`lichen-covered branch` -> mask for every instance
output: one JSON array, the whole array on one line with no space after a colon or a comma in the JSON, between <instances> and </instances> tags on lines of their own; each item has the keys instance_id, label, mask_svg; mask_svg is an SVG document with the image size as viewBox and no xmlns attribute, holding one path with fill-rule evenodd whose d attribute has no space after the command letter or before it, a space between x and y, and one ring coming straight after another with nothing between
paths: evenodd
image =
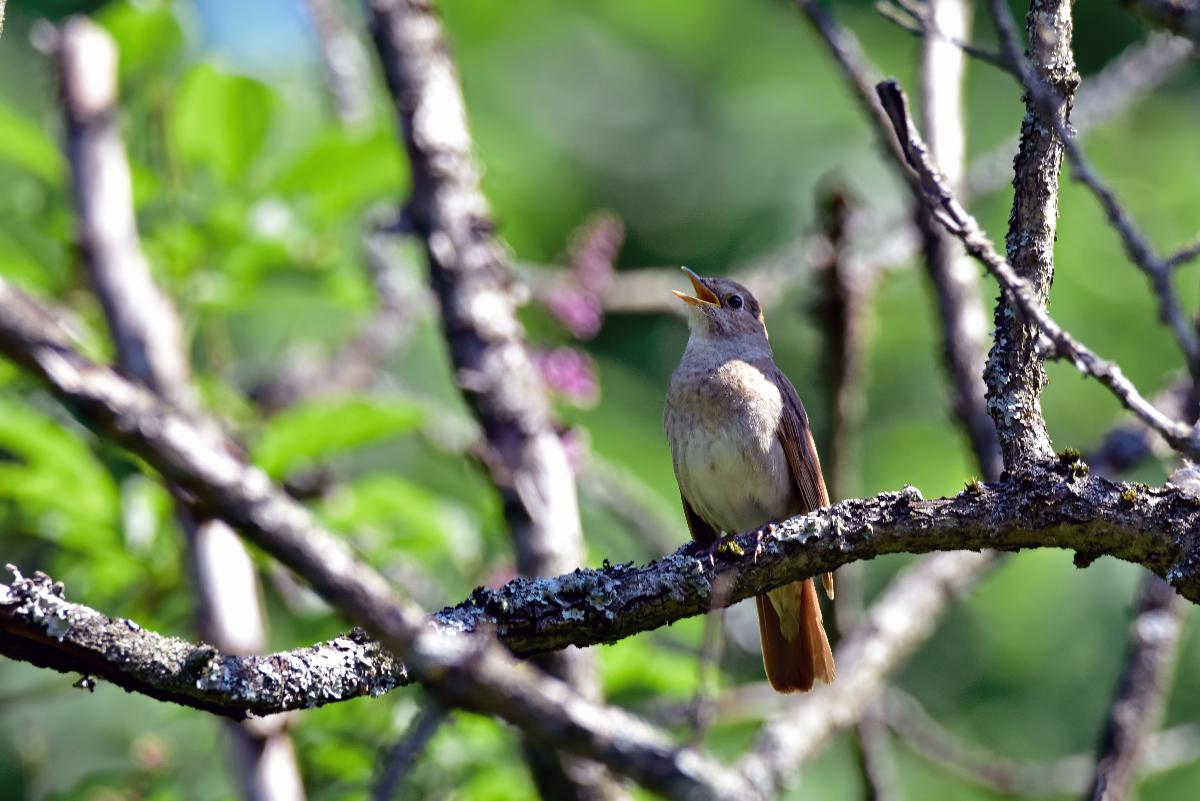
<instances>
[{"instance_id":1,"label":"lichen-covered branch","mask_svg":"<svg viewBox=\"0 0 1200 801\"><path fill-rule=\"evenodd\" d=\"M1032 0L1027 19L1030 42L1029 58L1041 79L1056 89L1055 107L1047 108L1026 97L1027 114L1022 125L1020 147L1014 165L1014 199L1006 241L1008 261L1015 276L1026 283L1031 302L1043 307L1048 303L1054 268L1053 255L1058 213L1058 190L1063 148L1054 123L1069 120L1073 94L1079 82L1071 47L1072 37L1071 0ZM1011 293L1005 293L995 309L995 341L987 363L984 379L988 387L988 406L999 435L1005 467L1010 470L1025 461L1051 459L1053 450L1040 409L1041 388L1046 382L1042 355L1036 347L1041 334L1035 322L1022 313Z\"/></svg>"},{"instance_id":2,"label":"lichen-covered branch","mask_svg":"<svg viewBox=\"0 0 1200 801\"><path fill-rule=\"evenodd\" d=\"M1018 274L1010 263L999 254L977 222L956 200L928 155L927 150L908 113L907 100L896 82L890 79L880 84L878 90L897 130L906 144L905 155L909 164L920 177L937 220L963 242L969 254L981 262L997 280L1013 311L1032 326L1039 342L1029 355L1040 362L1043 356L1068 360L1082 373L1100 382L1143 422L1152 428L1177 450L1196 459L1200 454L1200 436L1189 426L1167 416L1142 395L1116 364L1102 359L1067 332L1049 315L1032 285ZM1010 422L1009 441L1014 458L1020 442L1033 442L1035 429L1044 432L1044 424L1016 424L1014 417ZM1009 404L1004 399L1018 384L1015 372L992 388L1000 405ZM998 376L996 363L989 369L994 377ZM1003 349L993 348L993 355L1003 355ZM1003 336L1004 344L1019 341ZM992 405L994 415L998 406Z\"/></svg>"},{"instance_id":3,"label":"lichen-covered branch","mask_svg":"<svg viewBox=\"0 0 1200 801\"><path fill-rule=\"evenodd\" d=\"M574 475L553 422L539 371L531 359L517 315L508 255L496 236L475 160L458 75L433 4L423 0L369 0L367 6L371 31L394 103L413 178L406 213L416 234L425 244L432 285L441 305L443 329L460 388L481 427L484 463L502 498L519 573L528 576L557 575L582 564L584 548ZM544 798L615 799L624 796L596 765L560 760L554 753L526 747L535 780ZM547 656L538 665L594 700L600 696L593 656L571 650Z\"/></svg>"},{"instance_id":4,"label":"lichen-covered branch","mask_svg":"<svg viewBox=\"0 0 1200 801\"><path fill-rule=\"evenodd\" d=\"M455 632L492 631L519 656L613 641L710 610L715 585L724 588L719 605L728 605L799 578L813 576L846 563L890 553L989 548L1000 550L1046 547L1073 549L1081 566L1104 554L1137 563L1167 579L1183 596L1200 603L1200 500L1169 486L1161 488L1115 483L1088 473L1081 462L1071 462L1052 470L1023 474L998 485L975 484L953 498L924 500L913 490L848 501L758 532L747 532L703 550L691 545L646 566L614 565L543 579L518 578L497 589L479 589L460 604L443 610L432 617L441 630ZM871 643L869 663L898 660L891 638L907 643L933 623L932 604L944 605L946 586L957 586L986 566L987 558L966 552L935 559L941 566L913 567L910 581L896 583L869 613L881 623L854 636L851 642ZM844 692L863 693L853 682L840 680L829 691ZM857 657L848 661L841 678L856 676ZM325 702L319 698L296 701L301 705ZM929 595L915 592L917 587L929 587ZM901 630L892 628L911 617ZM134 629L117 620L115 627Z\"/></svg>"},{"instance_id":5,"label":"lichen-covered branch","mask_svg":"<svg viewBox=\"0 0 1200 801\"><path fill-rule=\"evenodd\" d=\"M0 654L46 668L100 678L124 689L234 719L318 706L366 695L377 696L410 682L404 667L381 646L360 631L309 647L265 655L232 655L206 643L193 643L148 631L129 619L114 618L65 598L65 590L43 575L24 577L12 566L13 579L0 593Z\"/></svg>"},{"instance_id":6,"label":"lichen-covered branch","mask_svg":"<svg viewBox=\"0 0 1200 801\"><path fill-rule=\"evenodd\" d=\"M522 665L489 637L447 636L444 628L430 628L423 612L397 598L381 575L354 555L344 540L330 533L305 509L272 484L261 471L247 465L152 394L76 352L48 310L0 278L0 352L27 369L88 424L133 451L183 492L192 511L222 519L307 580L319 594L357 623L372 631L392 652L404 657L407 669L439 702L499 716L546 744L571 753L588 756L668 797L714 798L737 793L741 780L698 751L676 748L668 736L629 713L587 700L562 682Z\"/></svg>"}]
</instances>

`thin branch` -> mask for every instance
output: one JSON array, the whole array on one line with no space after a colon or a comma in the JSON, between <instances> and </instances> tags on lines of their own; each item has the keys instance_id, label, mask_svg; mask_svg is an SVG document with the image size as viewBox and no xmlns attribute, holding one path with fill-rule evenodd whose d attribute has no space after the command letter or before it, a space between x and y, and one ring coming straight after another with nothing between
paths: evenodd
<instances>
[{"instance_id":1,"label":"thin branch","mask_svg":"<svg viewBox=\"0 0 1200 801\"><path fill-rule=\"evenodd\" d=\"M417 715L401 738L389 749L384 761L384 766L372 795L373 801L391 801L396 795L406 775L429 743L450 716L450 711L430 701Z\"/></svg>"},{"instance_id":2,"label":"thin branch","mask_svg":"<svg viewBox=\"0 0 1200 801\"><path fill-rule=\"evenodd\" d=\"M1114 426L1086 456L1086 460L1093 470L1108 478L1117 478L1151 457L1163 458L1173 452L1157 433L1139 420L1131 419ZM1154 397L1153 404L1172 419L1187 419L1192 416L1188 411L1193 401L1190 379L1179 378Z\"/></svg>"},{"instance_id":3,"label":"thin branch","mask_svg":"<svg viewBox=\"0 0 1200 801\"><path fill-rule=\"evenodd\" d=\"M887 730L880 719L876 703L866 710L855 732L855 750L864 783L863 801L899 801L903 797L900 791L900 781Z\"/></svg>"},{"instance_id":4,"label":"thin branch","mask_svg":"<svg viewBox=\"0 0 1200 801\"><path fill-rule=\"evenodd\" d=\"M873 288L863 276L855 273L845 257L848 218L851 213L852 200L844 189L834 186L823 198L824 216L823 227L828 243L828 258L818 274L819 287L813 313L826 337L820 365L828 388L829 402L826 418L829 422L828 442L823 449L830 493L834 499L848 497L850 490L850 479L855 473L853 433L861 423L865 408L863 367L865 344L865 317Z\"/></svg>"},{"instance_id":5,"label":"thin branch","mask_svg":"<svg viewBox=\"0 0 1200 801\"><path fill-rule=\"evenodd\" d=\"M481 190L458 75L432 3L409 0L368 0L369 26L394 103L413 178L406 211L416 234L424 241L433 288L440 302L444 332L461 391L481 426L483 460L501 497L519 572L526 576L548 576L565 572L582 564L584 549L574 474L552 420L549 403L537 366L531 359L516 312L517 299L510 284L511 265L507 253L494 234L488 204ZM562 759L527 746L536 783L544 798L615 799L625 795L597 766ZM567 650L536 661L540 667L576 688L585 698L600 698L594 655Z\"/></svg>"},{"instance_id":6,"label":"thin branch","mask_svg":"<svg viewBox=\"0 0 1200 801\"><path fill-rule=\"evenodd\" d=\"M883 713L887 726L915 753L930 763L966 780L1002 795L1032 796L1081 795L1089 789L1095 760L1091 754L1074 754L1043 762L1019 760L979 747L942 726L912 697L893 689L888 692L883 703ZM1200 725L1187 724L1148 734L1142 765L1143 775L1168 771L1200 760Z\"/></svg>"},{"instance_id":7,"label":"thin branch","mask_svg":"<svg viewBox=\"0 0 1200 801\"><path fill-rule=\"evenodd\" d=\"M820 288L815 311L822 330L826 333L822 361L829 401L826 417L830 432L824 452L830 493L834 499L849 497L851 478L857 474L853 452L856 445L855 431L859 428L865 408L863 364L865 352L865 316L869 308L873 287L859 275L855 274L845 260L846 227L852 201L843 188L833 187L824 199L824 227L829 243L829 258L820 275ZM898 782L886 734L869 708L857 727L856 752L867 801L891 801L898 798ZM844 566L839 573L839 589L834 605L837 636L839 640L861 625L864 619L862 563ZM710 704L710 717L715 711Z\"/></svg>"},{"instance_id":8,"label":"thin branch","mask_svg":"<svg viewBox=\"0 0 1200 801\"><path fill-rule=\"evenodd\" d=\"M1035 289L1000 255L972 216L957 202L928 156L925 146L908 115L906 100L896 81L885 81L879 85L878 90L888 109L896 130L907 144L906 155L909 164L920 177L937 220L963 242L968 252L985 266L997 280L1009 301L1034 330L1035 339L1041 337L1049 341L1048 357L1069 360L1080 372L1100 382L1142 421L1156 431L1175 449L1193 458L1200 458L1200 437L1188 426L1165 415L1143 396L1115 364L1102 359L1063 329L1047 313ZM1011 390L1012 373L1008 381L996 383L997 400ZM1011 410L1015 402L994 403L993 415L1003 418L1001 406ZM1040 361L1045 345L1039 344L1036 350L1030 342L1029 355ZM1031 417L1025 416L1024 434L1032 434ZM1028 439L1014 433L1011 439L1015 454L1017 441Z\"/></svg>"},{"instance_id":9,"label":"thin branch","mask_svg":"<svg viewBox=\"0 0 1200 801\"><path fill-rule=\"evenodd\" d=\"M1094 777L1086 796L1094 801L1117 801L1128 798L1138 764L1146 749L1150 734L1159 721L1173 670L1182 628L1184 605L1169 585L1156 576L1147 576L1131 629L1131 638L1123 672L1109 711L1099 746Z\"/></svg>"},{"instance_id":10,"label":"thin branch","mask_svg":"<svg viewBox=\"0 0 1200 801\"><path fill-rule=\"evenodd\" d=\"M1071 96L1059 94L1064 85L1050 86L1021 53L1019 40L1007 3L1002 0L988 0L1004 50L1014 65L1017 74L1026 91L1027 102L1032 105L1031 112L1036 114L1040 111L1042 121L1049 124L1072 166L1075 179L1085 184L1096 198L1112 227L1118 232L1127 256L1149 279L1157 301L1160 320L1170 328L1193 376L1200 376L1200 339L1190 318L1183 310L1171 280L1172 274L1171 266L1158 255L1113 191L1086 159L1076 138L1069 130L1066 113L1059 113L1062 106L1069 108ZM1069 11L1067 12L1066 31L1070 29ZM1019 257L1012 260L1019 268ZM1039 31L1032 31L1031 35L1040 36ZM1069 44L1063 52L1070 53Z\"/></svg>"},{"instance_id":11,"label":"thin branch","mask_svg":"<svg viewBox=\"0 0 1200 801\"><path fill-rule=\"evenodd\" d=\"M922 40L926 44L931 41L948 45L964 54L989 64L1003 71L1010 72L1013 68L1004 55L983 49L969 43L961 33L938 23L931 11L935 6L935 2L927 2L924 8L905 2L892 3L887 0L879 0L875 4L875 9L881 16Z\"/></svg>"},{"instance_id":12,"label":"thin branch","mask_svg":"<svg viewBox=\"0 0 1200 801\"><path fill-rule=\"evenodd\" d=\"M133 208L130 171L117 125L117 48L110 36L84 17L72 17L62 27L58 36L57 60L66 127L66 143L80 244L92 286L102 305L124 371L186 413L196 414L198 403L190 379L181 326L169 298L156 287L140 245ZM195 589L200 637L231 653L255 653L264 649L266 628L256 572L243 544L224 522L194 518L182 504L176 509L187 544L187 564ZM305 798L303 785L288 733L286 717L267 721L229 724L234 764L242 795L253 801L286 801Z\"/></svg>"},{"instance_id":13,"label":"thin branch","mask_svg":"<svg viewBox=\"0 0 1200 801\"><path fill-rule=\"evenodd\" d=\"M1196 240L1180 249L1163 260L1164 265L1167 270L1173 271L1183 266L1196 259L1200 254L1200 237Z\"/></svg>"},{"instance_id":14,"label":"thin branch","mask_svg":"<svg viewBox=\"0 0 1200 801\"><path fill-rule=\"evenodd\" d=\"M1086 82L1079 90L1073 117L1076 130L1082 136L1118 116L1189 64L1197 48L1188 39L1166 34L1155 34L1127 49ZM768 302L781 302L788 296L788 290L807 281L826 256L822 234L815 234L791 242L735 268L735 276ZM854 215L850 226L860 244L848 257L863 275L877 275L911 260L920 250L921 238L905 217L883 214L867 207ZM607 311L631 313L677 313L679 305L669 292L678 282L678 267L657 267L621 271L602 297ZM966 186L970 197L983 197L1011 183L1013 156L1019 144L1015 138L1001 144L976 159L969 168Z\"/></svg>"},{"instance_id":15,"label":"thin branch","mask_svg":"<svg viewBox=\"0 0 1200 801\"><path fill-rule=\"evenodd\" d=\"M924 262L937 301L941 328L943 362L949 381L953 413L967 435L985 480L998 480L1003 466L996 430L987 409L983 376L987 330L977 270L963 255L958 244L936 224L919 197L914 220L923 240ZM966 64L961 52L935 39L924 39L922 51L921 84L923 120L930 137L931 154L945 170L949 186L959 189L964 181L966 149L963 110L963 88ZM930 21L955 35L966 36L969 29L969 6L962 0L931 0L929 7Z\"/></svg>"}]
</instances>

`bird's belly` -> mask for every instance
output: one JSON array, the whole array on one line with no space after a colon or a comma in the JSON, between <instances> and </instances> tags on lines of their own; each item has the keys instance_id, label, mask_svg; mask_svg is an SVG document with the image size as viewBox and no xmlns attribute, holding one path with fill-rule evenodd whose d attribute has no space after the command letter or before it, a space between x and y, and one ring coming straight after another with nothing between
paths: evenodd
<instances>
[{"instance_id":1,"label":"bird's belly","mask_svg":"<svg viewBox=\"0 0 1200 801\"><path fill-rule=\"evenodd\" d=\"M776 435L758 436L737 426L711 429L694 428L684 442L675 443L677 474L682 492L695 512L705 521L727 533L744 531L787 517L793 505L795 491L785 453Z\"/></svg>"}]
</instances>

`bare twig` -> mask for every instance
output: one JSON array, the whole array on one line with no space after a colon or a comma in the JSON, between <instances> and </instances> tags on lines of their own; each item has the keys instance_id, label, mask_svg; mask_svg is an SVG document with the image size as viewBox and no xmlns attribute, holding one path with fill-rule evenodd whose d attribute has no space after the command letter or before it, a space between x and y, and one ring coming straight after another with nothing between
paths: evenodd
<instances>
[{"instance_id":1,"label":"bare twig","mask_svg":"<svg viewBox=\"0 0 1200 801\"><path fill-rule=\"evenodd\" d=\"M1183 310L1171 280L1171 266L1158 255L1113 191L1086 159L1076 138L1069 130L1066 110L1070 105L1070 94L1078 77L1050 86L1020 52L1020 42L1008 7L1004 0L988 0L1005 51L1014 65L1034 114L1040 113L1064 149L1073 169L1074 178L1085 184L1095 196L1111 225L1119 234L1127 256L1149 279L1157 301L1160 320L1170 327L1194 378L1200 375L1200 339L1190 318ZM1070 11L1065 13L1065 21L1038 21L1031 10L1031 38L1051 36L1041 30L1043 25L1057 25L1068 33L1067 47L1051 57L1061 58L1061 53L1069 54ZM1010 257L1020 273L1020 260L1014 257L1010 246ZM1064 88L1068 89L1066 96L1058 93ZM1038 57L1035 51L1032 56L1036 64Z\"/></svg>"},{"instance_id":2,"label":"bare twig","mask_svg":"<svg viewBox=\"0 0 1200 801\"><path fill-rule=\"evenodd\" d=\"M1085 458L1093 470L1106 477L1117 478L1151 457L1163 458L1172 453L1170 448L1155 431L1136 419L1129 419L1113 427ZM1153 399L1154 405L1173 419L1188 419L1193 416L1190 408L1194 402L1190 379L1179 377Z\"/></svg>"},{"instance_id":3,"label":"bare twig","mask_svg":"<svg viewBox=\"0 0 1200 801\"><path fill-rule=\"evenodd\" d=\"M823 452L831 497L838 499L848 496L855 469L853 432L861 425L865 407L863 388L863 365L865 342L865 316L873 288L845 259L847 227L852 202L845 190L835 186L824 198L824 228L828 242L828 259L819 272L820 285L814 310L826 340L823 350L822 367L829 396L828 420L830 434Z\"/></svg>"},{"instance_id":4,"label":"bare twig","mask_svg":"<svg viewBox=\"0 0 1200 801\"><path fill-rule=\"evenodd\" d=\"M1190 244L1181 248L1163 260L1164 265L1167 270L1173 271L1185 265L1200 256L1200 238L1198 238Z\"/></svg>"},{"instance_id":5,"label":"bare twig","mask_svg":"<svg viewBox=\"0 0 1200 801\"><path fill-rule=\"evenodd\" d=\"M390 748L384 759L384 766L372 794L373 801L391 801L399 789L404 778L429 743L449 717L449 711L430 701L417 715L401 738Z\"/></svg>"},{"instance_id":6,"label":"bare twig","mask_svg":"<svg viewBox=\"0 0 1200 801\"><path fill-rule=\"evenodd\" d=\"M1144 397L1115 364L1102 359L1059 326L1048 314L1034 290L995 249L975 220L955 199L929 158L924 144L908 116L907 102L896 81L884 81L878 88L897 130L907 141L906 156L910 165L920 175L937 220L963 242L968 252L983 264L997 280L1016 312L1032 326L1035 337L1045 337L1050 346L1029 344L1029 357L1041 360L1039 349L1045 348L1052 358L1067 359L1083 374L1094 378L1107 388L1137 417L1157 432L1178 451L1194 458L1200 457L1200 437L1188 426L1166 416ZM992 369L997 395L992 399L993 415L1003 418L1002 409L1016 406L1016 400L1003 400L1012 380L999 382L997 368ZM1015 452L1017 443L1028 440L1039 429L1044 436L1044 423L1037 423L1029 416L1019 432L1014 431L1010 439Z\"/></svg>"},{"instance_id":7,"label":"bare twig","mask_svg":"<svg viewBox=\"0 0 1200 801\"><path fill-rule=\"evenodd\" d=\"M936 2L927 2L921 6L901 0L894 2L879 0L874 4L878 13L904 30L923 40L926 44L931 41L949 46L965 54L1005 71L1011 71L1012 67L1003 55L974 46L967 40L964 32L945 24L945 19L937 19Z\"/></svg>"},{"instance_id":8,"label":"bare twig","mask_svg":"<svg viewBox=\"0 0 1200 801\"><path fill-rule=\"evenodd\" d=\"M1196 45L1182 37L1158 33L1130 47L1080 88L1072 119L1080 136L1116 117L1190 63ZM906 219L880 213L877 209L864 208L855 215L851 223L858 244L848 256L856 264L855 271L872 276L911 260L919 251L922 239ZM735 275L769 303L786 299L788 289L806 280L825 257L823 235L817 234L787 244L736 268ZM669 293L678 281L678 267L659 267L619 272L603 299L606 310L637 313L676 313L679 305ZM1011 182L1013 157L1019 143L1014 139L998 146L976 159L969 168L965 187L972 198L993 193Z\"/></svg>"},{"instance_id":9,"label":"bare twig","mask_svg":"<svg viewBox=\"0 0 1200 801\"><path fill-rule=\"evenodd\" d=\"M369 0L368 9L371 31L394 102L413 176L407 211L415 233L424 241L433 287L440 301L444 331L459 384L480 425L484 458L492 480L501 494L519 572L527 576L556 575L581 565L584 550L574 476L553 423L538 369L530 357L515 310L516 300L509 283L511 266L501 243L494 237L488 206L481 191L457 73L432 3L407 0ZM531 755L535 781L545 798L603 799L623 797L623 792L594 765L560 760L535 750ZM575 687L584 697L599 698L593 655L568 650L537 661L541 667Z\"/></svg>"},{"instance_id":10,"label":"bare twig","mask_svg":"<svg viewBox=\"0 0 1200 801\"><path fill-rule=\"evenodd\" d=\"M826 332L822 371L827 377L829 404L827 415L830 431L825 461L831 495L835 500L849 496L851 479L856 473L852 450L857 445L854 433L859 428L865 408L863 386L864 320L873 287L859 275L854 274L844 258L847 219L851 202L844 190L834 187L825 198L825 228L829 242L829 258L820 276L822 284L816 309L822 330ZM898 787L886 734L869 708L857 727L856 751L868 801L886 801L898 797ZM854 563L839 571L839 591L834 603L836 630L839 641L863 622L862 564Z\"/></svg>"},{"instance_id":11,"label":"bare twig","mask_svg":"<svg viewBox=\"0 0 1200 801\"><path fill-rule=\"evenodd\" d=\"M1099 747L1094 777L1087 795L1093 801L1119 801L1129 796L1136 770L1151 732L1158 724L1173 671L1182 625L1184 606L1169 586L1155 575L1146 578L1131 629L1131 638L1123 672L1110 708Z\"/></svg>"},{"instance_id":12,"label":"bare twig","mask_svg":"<svg viewBox=\"0 0 1200 801\"><path fill-rule=\"evenodd\" d=\"M62 101L67 123L67 148L80 244L93 289L102 303L122 369L183 411L195 415L198 406L190 381L181 327L169 299L154 284L140 244L134 216L130 171L116 124L117 50L109 35L82 16L68 19L59 33L57 53ZM256 572L242 543L223 521L194 518L185 506L176 506L188 547L188 566L196 590L198 628L203 639L230 653L254 653L265 648L265 626ZM283 718L228 724L236 770L243 797L251 801L285 801L304 798L303 785Z\"/></svg>"}]
</instances>

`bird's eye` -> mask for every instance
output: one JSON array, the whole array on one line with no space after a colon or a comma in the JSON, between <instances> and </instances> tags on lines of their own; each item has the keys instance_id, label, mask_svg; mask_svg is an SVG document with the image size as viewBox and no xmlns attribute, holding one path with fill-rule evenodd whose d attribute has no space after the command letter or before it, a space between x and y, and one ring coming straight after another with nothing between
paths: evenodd
<instances>
[{"instance_id":1,"label":"bird's eye","mask_svg":"<svg viewBox=\"0 0 1200 801\"><path fill-rule=\"evenodd\" d=\"M743 305L743 299L740 295L734 294L727 299L726 304L729 308L736 309L740 309Z\"/></svg>"}]
</instances>

